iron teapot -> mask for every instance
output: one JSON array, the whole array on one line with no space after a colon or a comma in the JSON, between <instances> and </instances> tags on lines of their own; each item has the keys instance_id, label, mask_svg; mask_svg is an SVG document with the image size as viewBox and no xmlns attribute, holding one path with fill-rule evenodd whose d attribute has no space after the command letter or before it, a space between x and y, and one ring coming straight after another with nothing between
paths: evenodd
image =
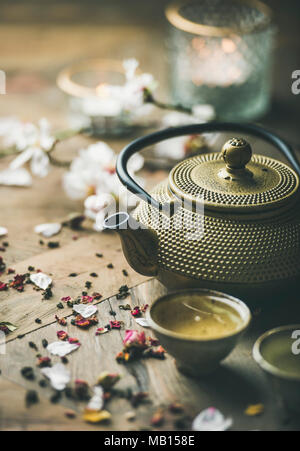
<instances>
[{"instance_id":1,"label":"iron teapot","mask_svg":"<svg viewBox=\"0 0 300 451\"><path fill-rule=\"evenodd\" d=\"M228 123L209 123L170 128L135 140L122 151L117 162L117 173L123 185L142 199L132 215L122 211L105 219L105 228L116 230L120 236L124 253L130 265L141 274L155 277L167 287L171 289L198 287L221 291L253 301L272 298L293 289L299 280L300 272L300 193L299 184L300 166L290 146L276 135L256 125ZM283 153L294 169L279 161L265 156L253 155L250 144L242 138L233 138L226 143L221 152L195 156L179 162L170 173L168 179L161 183L148 195L132 178L127 171L128 160L135 153L146 147L174 137L212 132L234 132L258 137L273 145Z\"/></svg>"}]
</instances>

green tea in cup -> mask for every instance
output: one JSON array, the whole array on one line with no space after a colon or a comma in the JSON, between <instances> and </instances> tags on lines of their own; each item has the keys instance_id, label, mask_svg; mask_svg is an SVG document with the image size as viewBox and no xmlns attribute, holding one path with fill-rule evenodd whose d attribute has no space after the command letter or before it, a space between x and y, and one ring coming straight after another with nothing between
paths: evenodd
<instances>
[{"instance_id":1,"label":"green tea in cup","mask_svg":"<svg viewBox=\"0 0 300 451\"><path fill-rule=\"evenodd\" d=\"M237 307L233 308L232 303L221 298L216 295L195 295L177 294L177 296L168 301L168 307L163 303L158 304L153 310L153 314L158 324L162 327L173 332L192 338L201 339L215 339L233 334L240 329L244 322L242 316Z\"/></svg>"}]
</instances>

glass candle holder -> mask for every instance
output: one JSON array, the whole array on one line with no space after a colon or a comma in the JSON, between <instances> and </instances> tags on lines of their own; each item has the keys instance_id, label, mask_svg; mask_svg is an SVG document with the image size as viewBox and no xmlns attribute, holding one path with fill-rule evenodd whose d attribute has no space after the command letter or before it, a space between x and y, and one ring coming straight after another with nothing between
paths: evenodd
<instances>
[{"instance_id":1,"label":"glass candle holder","mask_svg":"<svg viewBox=\"0 0 300 451\"><path fill-rule=\"evenodd\" d=\"M121 102L115 94L115 89L120 89L125 82L125 71L121 61L113 60L94 59L78 62L66 68L58 75L57 82L59 88L67 94L71 113L71 121L75 126L84 127L88 127L94 136L110 135L117 136L128 133L131 129L131 117L130 112L123 110Z\"/></svg>"},{"instance_id":2,"label":"glass candle holder","mask_svg":"<svg viewBox=\"0 0 300 451\"><path fill-rule=\"evenodd\" d=\"M217 118L223 120L253 120L263 115L269 107L271 88L271 73L274 30L271 20L271 12L267 6L255 0L187 0L174 3L167 7L166 15L170 25L169 53L172 93L173 101L191 107L198 104L211 104L215 109Z\"/></svg>"}]
</instances>

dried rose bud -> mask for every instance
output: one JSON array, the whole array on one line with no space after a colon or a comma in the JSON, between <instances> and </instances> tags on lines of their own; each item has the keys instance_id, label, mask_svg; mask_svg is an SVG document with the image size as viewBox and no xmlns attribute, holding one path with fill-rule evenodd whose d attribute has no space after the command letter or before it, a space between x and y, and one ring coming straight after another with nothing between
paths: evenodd
<instances>
[{"instance_id":1,"label":"dried rose bud","mask_svg":"<svg viewBox=\"0 0 300 451\"><path fill-rule=\"evenodd\" d=\"M60 318L56 315L55 314L55 318L58 323L59 324L63 326L66 326L67 324L67 320L64 318Z\"/></svg>"},{"instance_id":2,"label":"dried rose bud","mask_svg":"<svg viewBox=\"0 0 300 451\"><path fill-rule=\"evenodd\" d=\"M122 323L121 321L111 321L109 322L111 329L121 329Z\"/></svg>"},{"instance_id":3,"label":"dried rose bud","mask_svg":"<svg viewBox=\"0 0 300 451\"><path fill-rule=\"evenodd\" d=\"M58 331L57 334L58 339L64 341L66 341L68 339L68 335L67 332L63 331Z\"/></svg>"},{"instance_id":4,"label":"dried rose bud","mask_svg":"<svg viewBox=\"0 0 300 451\"><path fill-rule=\"evenodd\" d=\"M69 296L65 296L67 297L63 297L62 296L61 301L66 302L70 301L73 299Z\"/></svg>"},{"instance_id":5,"label":"dried rose bud","mask_svg":"<svg viewBox=\"0 0 300 451\"><path fill-rule=\"evenodd\" d=\"M4 291L8 290L8 285L6 283L0 282L0 291Z\"/></svg>"},{"instance_id":6,"label":"dried rose bud","mask_svg":"<svg viewBox=\"0 0 300 451\"><path fill-rule=\"evenodd\" d=\"M137 306L131 311L131 315L134 317L140 317L141 315L140 307L138 306Z\"/></svg>"},{"instance_id":7,"label":"dried rose bud","mask_svg":"<svg viewBox=\"0 0 300 451\"><path fill-rule=\"evenodd\" d=\"M92 303L94 299L92 296L91 296L85 295L87 296L82 296L81 302L84 304Z\"/></svg>"},{"instance_id":8,"label":"dried rose bud","mask_svg":"<svg viewBox=\"0 0 300 451\"><path fill-rule=\"evenodd\" d=\"M151 420L151 425L156 427L159 426L163 425L163 424L165 420L164 415L164 411L162 409L158 409L152 417Z\"/></svg>"}]
</instances>

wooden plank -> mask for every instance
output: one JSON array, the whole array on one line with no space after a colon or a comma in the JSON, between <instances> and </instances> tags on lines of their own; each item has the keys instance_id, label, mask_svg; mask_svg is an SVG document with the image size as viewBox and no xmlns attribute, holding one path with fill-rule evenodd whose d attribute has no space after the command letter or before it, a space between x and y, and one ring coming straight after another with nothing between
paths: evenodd
<instances>
[{"instance_id":1,"label":"wooden plank","mask_svg":"<svg viewBox=\"0 0 300 451\"><path fill-rule=\"evenodd\" d=\"M122 349L122 340L118 331L114 330L106 334L96 337L95 333L96 327L86 332L72 326L69 321L68 327L64 328L70 336L78 338L82 344L79 350L68 357L69 361L68 367L72 374L72 384L77 379L86 380L91 386L96 383L97 378L102 371L116 372L121 374L122 378L118 385L120 389L130 388L133 392L146 391L148 387L140 383L139 363L135 372L128 371L126 367L118 364L115 359L116 354ZM35 342L43 356L49 355L41 346L41 340L46 338L50 342L57 341L56 332L63 328L56 323L30 333L22 340L16 339L7 344L6 355L0 355L0 368L4 376L27 389L35 389L42 398L50 399L54 391L50 388L41 388L37 382L42 379L39 369L35 369L36 381L28 381L23 378L20 372L24 366L36 367L36 351L29 348L29 341ZM115 397L108 405L108 409L112 414L113 418L111 424L99 427L106 430L127 430L131 428L136 429L148 427L151 416L156 406L149 403L138 409L137 420L131 424L125 419L125 414L133 409L127 400ZM115 317L110 314L112 306L109 301L103 301L99 307L99 326L106 324ZM80 416L85 403L76 404L64 397L60 403L64 406L76 410ZM52 357L52 363L60 362L60 358ZM67 427L64 422L62 426ZM2 401L0 397L0 407Z\"/></svg>"},{"instance_id":2,"label":"wooden plank","mask_svg":"<svg viewBox=\"0 0 300 451\"><path fill-rule=\"evenodd\" d=\"M70 242L61 248L47 251L14 265L16 273L26 273L29 265L41 270L53 277L53 298L46 301L42 299L42 293L34 290L31 285L27 285L23 294L11 289L7 292L0 293L0 300L1 310L0 317L2 321L9 321L18 326L18 330L13 334L9 335L9 340L17 335L27 333L39 327L35 322L35 318L40 318L44 325L52 323L57 312L57 304L63 296L70 296L75 298L86 290L85 281L92 281L92 288L87 292L100 292L104 299L118 292L118 288L123 284L135 285L145 279L130 269L122 254L118 237L110 233L103 234L92 234ZM72 311L65 305L65 309L60 311L60 315L69 315ZM99 258L95 255L97 251L103 253L104 258ZM125 277L122 271L125 268L130 276ZM99 276L94 278L89 275L95 271ZM78 277L67 277L72 273L77 273ZM4 282L12 276L0 277ZM114 265L113 269L106 267L110 262Z\"/></svg>"},{"instance_id":3,"label":"wooden plank","mask_svg":"<svg viewBox=\"0 0 300 451\"><path fill-rule=\"evenodd\" d=\"M68 365L72 374L72 381L78 378L87 380L90 384L94 384L100 372L105 370L122 374L122 378L118 385L119 388L131 387L134 392L143 391L149 392L150 403L140 405L137 410L137 421L129 425L125 418L126 411L133 410L127 400L116 398L106 406L113 416L112 424L102 427L106 429L119 430L149 428L151 417L159 406L166 410L166 423L159 429L164 430L173 429L176 417L168 413L168 406L175 401L182 403L189 418L193 418L198 412L210 406L215 406L234 419L234 430L300 430L300 418L293 417L289 418L282 408L276 401L265 377L251 357L251 352L255 339L265 330L276 325L292 322L293 312L300 310L298 303L292 311L288 303L273 310L272 315L267 315L267 311L255 317L252 326L236 349L215 374L206 378L194 379L185 376L178 372L173 358L169 356L163 361L150 359L134 362L125 366L116 363L115 356L122 348L122 340L126 328L144 330L147 336L152 335L150 329L141 329L128 311L120 310L119 306L128 302L132 306L149 304L166 290L156 281L151 280L132 289L130 297L121 301L113 297L99 305L99 325L105 325L112 317L124 322L124 326L120 333L114 330L98 337L94 336L95 328L86 331L82 331L69 324L66 330L81 341L82 347L70 356ZM56 331L63 328L55 323L28 334L23 340L14 340L8 343L6 356L0 356L0 368L5 377L27 388L34 388L47 398L51 397L51 390L39 388L37 382L24 381L19 370L26 365L35 365L35 352L28 347L28 341L34 341L40 347L41 339L45 338L50 342L56 340ZM243 413L249 404L264 403L266 412L258 417L250 418ZM75 405L63 397L62 404L80 411L85 405ZM117 316L111 316L111 309L115 312ZM47 355L46 351L42 350L42 354ZM53 362L60 360L53 357Z\"/></svg>"}]
</instances>

